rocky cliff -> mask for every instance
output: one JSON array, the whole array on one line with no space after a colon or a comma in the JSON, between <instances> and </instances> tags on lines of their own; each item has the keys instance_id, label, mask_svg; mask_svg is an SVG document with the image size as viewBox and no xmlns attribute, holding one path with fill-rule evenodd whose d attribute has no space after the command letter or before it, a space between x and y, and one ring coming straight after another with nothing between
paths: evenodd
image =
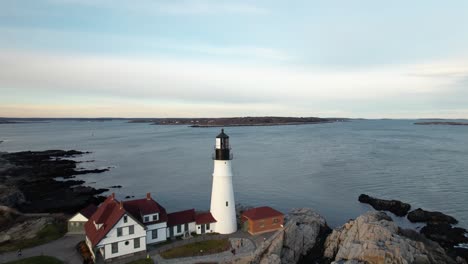
<instances>
[{"instance_id":1,"label":"rocky cliff","mask_svg":"<svg viewBox=\"0 0 468 264\"><path fill-rule=\"evenodd\" d=\"M443 248L436 243L427 239L415 231L401 229L383 212L368 212L354 220L350 221L341 227L333 231L331 235L327 238L325 244L324 257L336 263L399 263L403 264L410 263L456 263L454 260L447 256Z\"/></svg>"},{"instance_id":2,"label":"rocky cliff","mask_svg":"<svg viewBox=\"0 0 468 264\"><path fill-rule=\"evenodd\" d=\"M300 209L293 209L286 217L286 222L284 228L278 231L265 241L250 255L236 259L233 263L251 263L274 264L284 263L289 264L299 263L306 258L312 259L317 256L316 252L319 252L317 257L321 257L322 247L326 237L330 230L327 225L325 219L319 214L308 208L302 208Z\"/></svg>"}]
</instances>

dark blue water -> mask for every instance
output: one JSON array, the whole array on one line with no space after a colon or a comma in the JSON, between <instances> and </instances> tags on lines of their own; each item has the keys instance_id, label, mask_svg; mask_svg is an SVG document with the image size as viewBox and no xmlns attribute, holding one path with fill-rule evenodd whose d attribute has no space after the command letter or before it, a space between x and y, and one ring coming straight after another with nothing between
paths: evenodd
<instances>
[{"instance_id":1,"label":"dark blue water","mask_svg":"<svg viewBox=\"0 0 468 264\"><path fill-rule=\"evenodd\" d=\"M313 125L261 127L237 127L227 128L234 154L234 188L237 202L250 205L269 205L285 212L294 207L312 207L326 217L331 226L339 225L369 209L367 205L360 204L357 199L361 192L384 198L398 199L428 210L439 210L454 216L460 220L462 226L468 227L468 127L458 126L415 126L412 120L363 120L358 121ZM74 149L93 152L78 159L96 161L80 164L85 168L113 167L110 172L79 176L95 187L107 187L113 185L123 185L122 189L112 190L121 198L127 195L144 196L148 191L170 211L189 208L208 209L210 203L212 163L211 157L215 138L220 128L193 128L182 126L156 126L145 124L133 124L123 121L101 122L54 121L49 123L11 124L0 125L0 140L5 140L0 146L0 151L43 150L50 149Z\"/></svg>"}]
</instances>

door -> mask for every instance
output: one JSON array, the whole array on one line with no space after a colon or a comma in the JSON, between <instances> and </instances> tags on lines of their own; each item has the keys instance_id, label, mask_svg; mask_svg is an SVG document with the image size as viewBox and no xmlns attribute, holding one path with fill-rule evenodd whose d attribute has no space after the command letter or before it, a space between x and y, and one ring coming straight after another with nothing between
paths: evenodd
<instances>
[{"instance_id":1,"label":"door","mask_svg":"<svg viewBox=\"0 0 468 264\"><path fill-rule=\"evenodd\" d=\"M174 237L174 227L171 227L170 230L170 238Z\"/></svg>"},{"instance_id":2,"label":"door","mask_svg":"<svg viewBox=\"0 0 468 264\"><path fill-rule=\"evenodd\" d=\"M205 224L202 224L201 227L201 234L204 234L205 232Z\"/></svg>"}]
</instances>

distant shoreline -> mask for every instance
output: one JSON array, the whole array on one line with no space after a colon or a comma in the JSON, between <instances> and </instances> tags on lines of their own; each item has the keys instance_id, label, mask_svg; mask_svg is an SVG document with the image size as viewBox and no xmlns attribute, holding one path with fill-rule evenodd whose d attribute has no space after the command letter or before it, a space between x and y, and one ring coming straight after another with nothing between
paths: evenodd
<instances>
[{"instance_id":1,"label":"distant shoreline","mask_svg":"<svg viewBox=\"0 0 468 264\"><path fill-rule=\"evenodd\" d=\"M283 123L265 124L267 123L259 124L236 124L216 125L191 125L190 127L198 128L202 128L221 127L236 127L255 126L269 126L296 125L318 124L329 123L333 123L337 121L323 121L321 122L297 122L287 123Z\"/></svg>"},{"instance_id":2,"label":"distant shoreline","mask_svg":"<svg viewBox=\"0 0 468 264\"><path fill-rule=\"evenodd\" d=\"M457 126L468 126L468 123L464 122L447 122L438 121L434 122L417 122L413 124L418 125L440 125Z\"/></svg>"},{"instance_id":3,"label":"distant shoreline","mask_svg":"<svg viewBox=\"0 0 468 264\"><path fill-rule=\"evenodd\" d=\"M130 120L129 123L149 123L152 125L186 125L190 127L198 128L221 127L230 127L253 126L270 126L293 125L316 124L349 121L349 119L341 118L329 118L307 117L235 117L231 118L171 118L149 119L142 119Z\"/></svg>"}]
</instances>

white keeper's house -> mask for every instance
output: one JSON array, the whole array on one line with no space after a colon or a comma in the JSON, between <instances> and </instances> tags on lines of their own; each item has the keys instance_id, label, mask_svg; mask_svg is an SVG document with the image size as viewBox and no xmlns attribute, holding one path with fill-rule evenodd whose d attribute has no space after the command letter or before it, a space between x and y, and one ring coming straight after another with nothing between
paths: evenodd
<instances>
[{"instance_id":1,"label":"white keeper's house","mask_svg":"<svg viewBox=\"0 0 468 264\"><path fill-rule=\"evenodd\" d=\"M195 232L199 234L213 232L216 221L210 213L202 213L196 214L194 209L186 210L167 214L166 209L154 200L148 192L145 199L130 200L126 201L118 201L113 194L106 199L97 209L95 213L91 216L85 225L86 243L90 250L94 259L101 258L107 262L123 257L127 258L134 256L138 258L146 256L146 245L166 241L168 238L185 235Z\"/></svg>"}]
</instances>

